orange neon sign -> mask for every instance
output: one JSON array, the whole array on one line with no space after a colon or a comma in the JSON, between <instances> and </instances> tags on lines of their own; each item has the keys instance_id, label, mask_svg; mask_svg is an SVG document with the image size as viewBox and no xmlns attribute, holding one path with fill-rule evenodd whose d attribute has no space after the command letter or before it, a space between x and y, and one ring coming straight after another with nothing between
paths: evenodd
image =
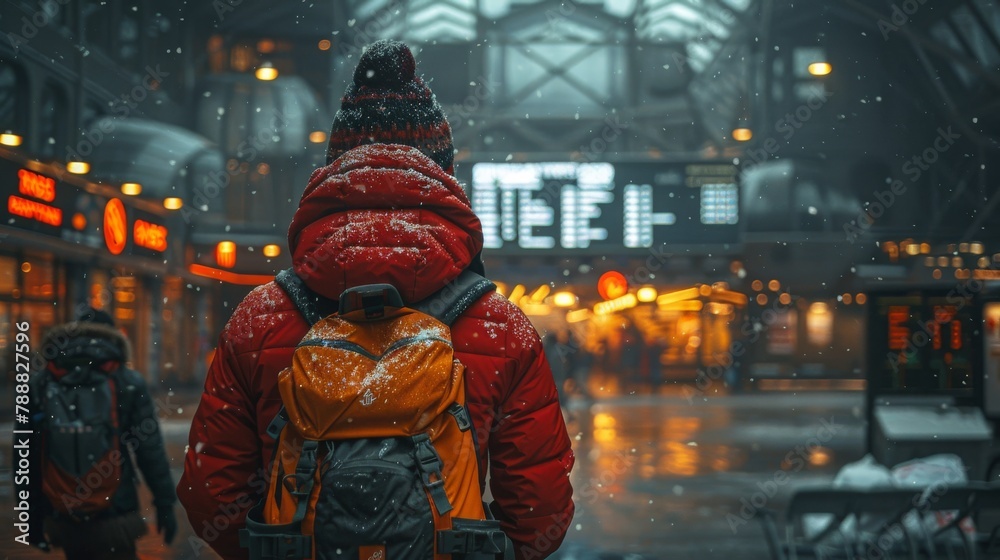
<instances>
[{"instance_id":1,"label":"orange neon sign","mask_svg":"<svg viewBox=\"0 0 1000 560\"><path fill-rule=\"evenodd\" d=\"M121 254L125 248L127 239L127 220L124 206L120 199L112 198L108 202L105 208L103 226L104 236L107 248L114 255Z\"/></svg>"},{"instance_id":2,"label":"orange neon sign","mask_svg":"<svg viewBox=\"0 0 1000 560\"><path fill-rule=\"evenodd\" d=\"M136 220L133 229L133 239L135 244L142 247L156 251L165 251L167 247L168 228L142 220Z\"/></svg>"},{"instance_id":3,"label":"orange neon sign","mask_svg":"<svg viewBox=\"0 0 1000 560\"><path fill-rule=\"evenodd\" d=\"M13 195L8 197L8 210L11 214L43 223L52 226L59 227L62 223L62 211L61 209Z\"/></svg>"},{"instance_id":4,"label":"orange neon sign","mask_svg":"<svg viewBox=\"0 0 1000 560\"><path fill-rule=\"evenodd\" d=\"M21 194L47 202L52 202L55 198L55 180L51 178L35 173L26 169L21 169L18 171L19 183L18 190Z\"/></svg>"}]
</instances>

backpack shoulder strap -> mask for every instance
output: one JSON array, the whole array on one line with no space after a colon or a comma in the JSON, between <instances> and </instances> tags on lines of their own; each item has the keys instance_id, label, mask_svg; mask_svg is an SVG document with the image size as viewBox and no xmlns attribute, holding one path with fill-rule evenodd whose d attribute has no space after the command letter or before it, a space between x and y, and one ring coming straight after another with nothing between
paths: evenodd
<instances>
[{"instance_id":1,"label":"backpack shoulder strap","mask_svg":"<svg viewBox=\"0 0 1000 560\"><path fill-rule=\"evenodd\" d=\"M302 279L296 275L293 269L289 268L278 273L275 278L275 282L286 293L309 324L311 326L317 323L324 316L321 310L321 302L326 299L312 292L305 284Z\"/></svg>"},{"instance_id":2,"label":"backpack shoulder strap","mask_svg":"<svg viewBox=\"0 0 1000 560\"><path fill-rule=\"evenodd\" d=\"M456 278L437 292L410 307L434 317L449 326L474 303L483 296L496 288L495 284L479 274L467 269Z\"/></svg>"}]
</instances>

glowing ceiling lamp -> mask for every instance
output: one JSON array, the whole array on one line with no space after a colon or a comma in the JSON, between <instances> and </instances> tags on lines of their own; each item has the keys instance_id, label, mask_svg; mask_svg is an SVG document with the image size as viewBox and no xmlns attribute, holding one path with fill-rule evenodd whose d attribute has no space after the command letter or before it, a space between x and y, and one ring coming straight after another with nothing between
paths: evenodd
<instances>
[{"instance_id":1,"label":"glowing ceiling lamp","mask_svg":"<svg viewBox=\"0 0 1000 560\"><path fill-rule=\"evenodd\" d=\"M272 81L278 77L278 70L269 62L264 62L261 66L256 69L255 74L256 78L262 81Z\"/></svg>"},{"instance_id":2,"label":"glowing ceiling lamp","mask_svg":"<svg viewBox=\"0 0 1000 560\"><path fill-rule=\"evenodd\" d=\"M829 75L832 71L832 67L830 63L826 62L815 62L808 65L808 71L810 75L817 76L824 76Z\"/></svg>"}]
</instances>

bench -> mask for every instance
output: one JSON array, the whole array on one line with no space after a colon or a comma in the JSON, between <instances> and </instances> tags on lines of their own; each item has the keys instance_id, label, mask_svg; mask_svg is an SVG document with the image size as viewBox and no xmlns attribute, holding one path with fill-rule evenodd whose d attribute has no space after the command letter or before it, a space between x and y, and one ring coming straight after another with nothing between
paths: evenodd
<instances>
[{"instance_id":1,"label":"bench","mask_svg":"<svg viewBox=\"0 0 1000 560\"><path fill-rule=\"evenodd\" d=\"M867 490L825 488L801 489L794 493L787 507L780 528L777 511L761 509L758 516L773 560L822 559L873 559L1000 558L1000 528L985 527L978 523L976 538L970 542L961 531L960 524L966 518L980 521L982 512L1000 512L1000 484L977 483L952 486L943 484L929 489L889 489ZM903 519L911 512L922 514L957 510L957 516L948 524L931 532L910 530ZM831 516L832 520L814 535L806 535L804 520L811 514ZM854 530L847 532L842 530L845 520L853 524Z\"/></svg>"}]
</instances>

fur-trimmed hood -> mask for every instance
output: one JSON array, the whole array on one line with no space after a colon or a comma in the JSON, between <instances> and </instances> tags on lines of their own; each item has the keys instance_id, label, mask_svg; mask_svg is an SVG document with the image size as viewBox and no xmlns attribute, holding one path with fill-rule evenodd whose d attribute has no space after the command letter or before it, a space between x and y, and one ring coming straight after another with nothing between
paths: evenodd
<instances>
[{"instance_id":1,"label":"fur-trimmed hood","mask_svg":"<svg viewBox=\"0 0 1000 560\"><path fill-rule=\"evenodd\" d=\"M132 357L131 346L127 339L117 328L99 323L87 322L72 322L52 328L44 338L42 350L43 357L48 360L56 358L70 348L91 344L91 340L98 339L110 342L120 355L117 359L123 363L129 362Z\"/></svg>"}]
</instances>

